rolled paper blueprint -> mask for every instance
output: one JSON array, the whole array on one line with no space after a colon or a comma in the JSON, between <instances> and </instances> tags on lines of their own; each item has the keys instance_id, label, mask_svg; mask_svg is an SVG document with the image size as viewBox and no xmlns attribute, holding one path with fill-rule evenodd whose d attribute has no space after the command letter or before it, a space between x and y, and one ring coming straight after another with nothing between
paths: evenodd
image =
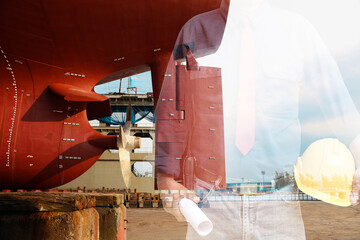
<instances>
[{"instance_id":1,"label":"rolled paper blueprint","mask_svg":"<svg viewBox=\"0 0 360 240\"><path fill-rule=\"evenodd\" d=\"M212 232L213 226L212 222L209 219L197 205L197 204L192 201L192 200L185 198L184 198L180 200L179 205L180 211L186 219L187 221L194 229L200 236L206 236Z\"/></svg>"}]
</instances>

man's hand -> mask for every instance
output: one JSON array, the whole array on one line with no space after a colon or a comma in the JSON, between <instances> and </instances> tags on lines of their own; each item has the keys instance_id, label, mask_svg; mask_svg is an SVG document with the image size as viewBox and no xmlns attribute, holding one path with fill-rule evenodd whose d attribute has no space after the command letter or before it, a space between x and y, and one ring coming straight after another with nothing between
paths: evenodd
<instances>
[{"instance_id":1,"label":"man's hand","mask_svg":"<svg viewBox=\"0 0 360 240\"><path fill-rule=\"evenodd\" d=\"M175 181L173 177L169 175L157 174L157 182L158 188L162 190L160 197L163 202L163 206L164 210L173 215L179 222L186 221L184 217L181 213L179 209L179 204L180 200L184 197L190 199L196 203L198 203L200 200L193 191L191 191L186 188L181 184ZM172 205L167 207L167 204L172 201ZM170 189L170 195L168 192Z\"/></svg>"},{"instance_id":2,"label":"man's hand","mask_svg":"<svg viewBox=\"0 0 360 240\"><path fill-rule=\"evenodd\" d=\"M352 192L350 198L351 201L353 205L357 205L360 201L359 197L360 191L360 168L358 168L355 172L352 184Z\"/></svg>"}]
</instances>

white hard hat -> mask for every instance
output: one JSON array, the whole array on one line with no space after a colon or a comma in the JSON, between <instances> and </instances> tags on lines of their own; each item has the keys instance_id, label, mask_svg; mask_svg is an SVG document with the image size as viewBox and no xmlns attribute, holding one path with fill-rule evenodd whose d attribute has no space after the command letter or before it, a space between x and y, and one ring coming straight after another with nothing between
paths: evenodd
<instances>
[{"instance_id":1,"label":"white hard hat","mask_svg":"<svg viewBox=\"0 0 360 240\"><path fill-rule=\"evenodd\" d=\"M336 139L327 138L319 140L311 144L304 153L302 157L299 157L297 163L294 167L294 174L296 182L300 190L307 194L323 201L329 203L339 206L347 206L351 205L350 199L350 195L352 188L352 182L355 171L355 166L354 159L351 153L343 143Z\"/></svg>"}]
</instances>

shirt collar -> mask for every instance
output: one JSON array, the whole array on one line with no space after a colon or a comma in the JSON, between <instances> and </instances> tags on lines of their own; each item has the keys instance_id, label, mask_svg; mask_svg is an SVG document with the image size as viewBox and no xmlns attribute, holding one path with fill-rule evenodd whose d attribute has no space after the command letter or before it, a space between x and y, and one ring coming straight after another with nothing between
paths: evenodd
<instances>
[{"instance_id":1,"label":"shirt collar","mask_svg":"<svg viewBox=\"0 0 360 240\"><path fill-rule=\"evenodd\" d=\"M248 17L251 22L254 26L255 26L261 23L266 19L270 9L271 8L269 4L268 0L265 0L259 7L249 14L243 14L239 13L236 9L229 9L229 5L223 0L220 7L221 14L222 14L230 25L237 26L241 24L243 16L244 17ZM232 0L235 1L237 0Z\"/></svg>"}]
</instances>

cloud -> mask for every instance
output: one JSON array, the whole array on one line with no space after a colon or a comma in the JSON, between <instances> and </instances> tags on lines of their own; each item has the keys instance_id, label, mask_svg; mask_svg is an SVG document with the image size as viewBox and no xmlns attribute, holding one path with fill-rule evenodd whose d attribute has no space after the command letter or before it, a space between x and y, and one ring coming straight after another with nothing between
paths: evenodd
<instances>
[{"instance_id":1,"label":"cloud","mask_svg":"<svg viewBox=\"0 0 360 240\"><path fill-rule=\"evenodd\" d=\"M358 113L352 113L354 114L349 114L345 116L340 116L334 117L330 119L326 119L317 118L305 121L301 124L302 132L308 138L321 138L325 137L334 136L346 142L352 141L360 132L360 118Z\"/></svg>"}]
</instances>

